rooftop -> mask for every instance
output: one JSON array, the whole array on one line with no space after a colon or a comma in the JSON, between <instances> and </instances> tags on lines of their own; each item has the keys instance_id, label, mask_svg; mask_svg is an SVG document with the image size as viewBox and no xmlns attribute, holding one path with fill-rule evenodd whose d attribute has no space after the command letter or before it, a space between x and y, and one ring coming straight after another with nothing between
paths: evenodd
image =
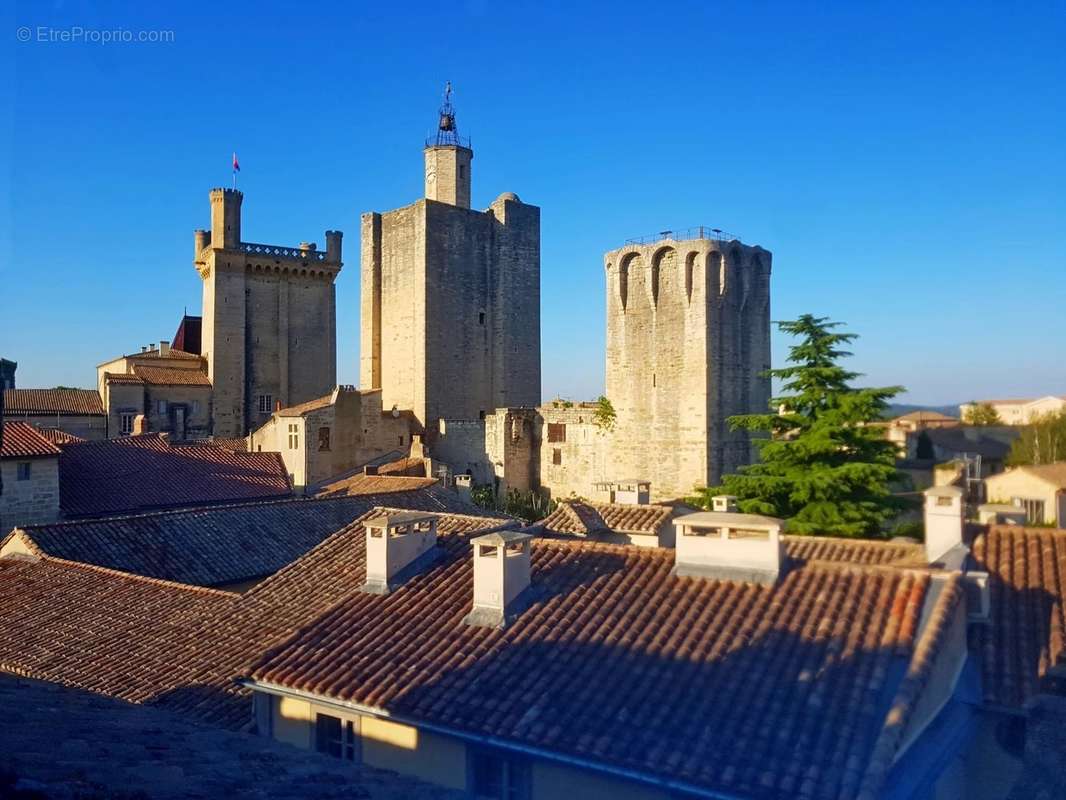
<instances>
[{"instance_id":1,"label":"rooftop","mask_svg":"<svg viewBox=\"0 0 1066 800\"><path fill-rule=\"evenodd\" d=\"M4 389L4 415L103 415L104 411L99 393L94 389L53 388L55 389Z\"/></svg>"},{"instance_id":2,"label":"rooftop","mask_svg":"<svg viewBox=\"0 0 1066 800\"><path fill-rule=\"evenodd\" d=\"M22 422L4 421L3 426L2 450L0 448L0 459L56 456L60 454L60 449L48 438L30 424Z\"/></svg>"},{"instance_id":3,"label":"rooftop","mask_svg":"<svg viewBox=\"0 0 1066 800\"><path fill-rule=\"evenodd\" d=\"M562 502L541 524L547 532L585 535L599 533L616 532L655 535L663 524L670 518L672 511L671 507L658 505L603 504L580 502Z\"/></svg>"},{"instance_id":4,"label":"rooftop","mask_svg":"<svg viewBox=\"0 0 1066 800\"><path fill-rule=\"evenodd\" d=\"M208 444L174 445L158 433L64 446L59 465L61 510L65 516L94 516L126 512L282 497L291 494L287 472L279 453L252 453L234 452Z\"/></svg>"},{"instance_id":5,"label":"rooftop","mask_svg":"<svg viewBox=\"0 0 1066 800\"><path fill-rule=\"evenodd\" d=\"M151 385L176 386L201 386L210 387L211 383L206 372L198 369L193 369L157 366L135 365L133 369L135 375L142 379L144 383Z\"/></svg>"},{"instance_id":6,"label":"rooftop","mask_svg":"<svg viewBox=\"0 0 1066 800\"><path fill-rule=\"evenodd\" d=\"M1066 489L1066 461L1062 461L1049 464L1041 465L1028 465L1012 468L1009 472L1020 471L1036 477L1052 486L1062 489Z\"/></svg>"}]
</instances>

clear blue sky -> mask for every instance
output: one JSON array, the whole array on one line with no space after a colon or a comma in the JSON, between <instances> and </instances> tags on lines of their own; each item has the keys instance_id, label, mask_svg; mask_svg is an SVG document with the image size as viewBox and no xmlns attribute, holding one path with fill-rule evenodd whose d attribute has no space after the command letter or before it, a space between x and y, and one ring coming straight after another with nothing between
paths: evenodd
<instances>
[{"instance_id":1,"label":"clear blue sky","mask_svg":"<svg viewBox=\"0 0 1066 800\"><path fill-rule=\"evenodd\" d=\"M698 224L721 227L774 252L773 317L784 320L808 311L842 320L861 335L852 364L870 384L904 384L912 402L943 403L988 396L1066 393L1066 3L768 3L512 4L473 0L424 4L273 4L267 3L133 4L68 1L19 4L5 12L5 94L9 209L0 232L5 315L0 324L0 355L19 361L19 386L93 385L95 363L173 334L184 307L199 314L202 288L191 262L193 229L209 225L208 189L230 183L230 153L240 154L245 240L294 245L336 227L345 232L346 266L337 283L339 380L358 382L358 214L406 205L422 193L422 138L432 129L444 81L453 81L460 129L474 138L474 207L509 189L542 208L543 396L592 397L602 391L604 331L602 253L635 235ZM174 31L172 44L36 42L38 27ZM781 365L788 342L776 335L774 364ZM17 26L30 27L34 41L17 42Z\"/></svg>"}]
</instances>

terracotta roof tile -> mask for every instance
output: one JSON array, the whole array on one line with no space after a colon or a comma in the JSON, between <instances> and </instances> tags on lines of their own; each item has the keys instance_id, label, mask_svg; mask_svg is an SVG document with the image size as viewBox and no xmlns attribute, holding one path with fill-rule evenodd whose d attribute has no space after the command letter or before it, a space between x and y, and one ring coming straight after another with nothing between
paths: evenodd
<instances>
[{"instance_id":1,"label":"terracotta roof tile","mask_svg":"<svg viewBox=\"0 0 1066 800\"><path fill-rule=\"evenodd\" d=\"M775 587L671 575L674 551L542 538L532 542L534 600L512 625L502 630L467 626L462 621L471 606L472 562L468 536L443 537L444 558L385 597L357 591L365 567L362 531L349 528L273 578L274 591L285 585L348 585L324 615L269 651L249 674L256 680L381 709L396 716L719 790L768 797L854 797L881 736L881 726L904 677L939 646L916 630L929 578L924 573L815 563L789 571Z\"/></svg>"},{"instance_id":2,"label":"terracotta roof tile","mask_svg":"<svg viewBox=\"0 0 1066 800\"><path fill-rule=\"evenodd\" d=\"M322 497L376 495L410 491L429 487L438 483L437 478L415 477L400 475L369 475L357 473L348 477L338 479L319 485L314 491L315 496Z\"/></svg>"},{"instance_id":3,"label":"terracotta roof tile","mask_svg":"<svg viewBox=\"0 0 1066 800\"><path fill-rule=\"evenodd\" d=\"M71 444L75 444L87 441L85 438L54 428L40 428L38 430L41 435L53 444L60 447Z\"/></svg>"},{"instance_id":4,"label":"terracotta roof tile","mask_svg":"<svg viewBox=\"0 0 1066 800\"><path fill-rule=\"evenodd\" d=\"M176 386L201 386L210 387L211 383L206 372L196 369L188 369L171 367L136 365L133 368L135 375L143 380L145 384L153 385Z\"/></svg>"},{"instance_id":5,"label":"terracotta roof tile","mask_svg":"<svg viewBox=\"0 0 1066 800\"><path fill-rule=\"evenodd\" d=\"M584 535L606 532L656 534L671 515L673 510L668 506L652 505L600 504L581 502L562 502L542 523L546 531Z\"/></svg>"},{"instance_id":6,"label":"terracotta roof tile","mask_svg":"<svg viewBox=\"0 0 1066 800\"><path fill-rule=\"evenodd\" d=\"M139 436L77 444L64 447L59 466L61 508L65 516L86 516L175 507L282 497L291 494L286 470L279 453L234 453L219 447L201 444L173 445L158 433Z\"/></svg>"},{"instance_id":7,"label":"terracotta roof tile","mask_svg":"<svg viewBox=\"0 0 1066 800\"><path fill-rule=\"evenodd\" d=\"M300 416L304 414L330 406L332 404L333 392L323 396L303 403L279 409L275 413L281 416Z\"/></svg>"},{"instance_id":8,"label":"terracotta roof tile","mask_svg":"<svg viewBox=\"0 0 1066 800\"><path fill-rule=\"evenodd\" d=\"M104 411L99 394L95 389L60 389L4 389L4 405L5 415L103 415Z\"/></svg>"},{"instance_id":9,"label":"terracotta roof tile","mask_svg":"<svg viewBox=\"0 0 1066 800\"><path fill-rule=\"evenodd\" d=\"M105 372L105 379L108 384L142 384L146 382L139 376L135 374L125 373L119 373Z\"/></svg>"},{"instance_id":10,"label":"terracotta roof tile","mask_svg":"<svg viewBox=\"0 0 1066 800\"><path fill-rule=\"evenodd\" d=\"M1041 528L1029 529L1016 526L993 526L974 539L973 554L979 568L989 573L991 625L978 630L986 702L1004 707L1021 707L1032 701L1052 668L1066 666L1066 609L1063 604L1066 587L1066 530Z\"/></svg>"},{"instance_id":11,"label":"terracotta roof tile","mask_svg":"<svg viewBox=\"0 0 1066 800\"><path fill-rule=\"evenodd\" d=\"M797 535L785 535L784 540L789 558L796 562L831 562L873 566L925 567L928 561L924 546L915 542L850 539Z\"/></svg>"},{"instance_id":12,"label":"terracotta roof tile","mask_svg":"<svg viewBox=\"0 0 1066 800\"><path fill-rule=\"evenodd\" d=\"M3 426L3 433L2 450L0 450L0 458L13 458L55 456L60 453L60 449L32 425L22 422L4 421Z\"/></svg>"}]
</instances>

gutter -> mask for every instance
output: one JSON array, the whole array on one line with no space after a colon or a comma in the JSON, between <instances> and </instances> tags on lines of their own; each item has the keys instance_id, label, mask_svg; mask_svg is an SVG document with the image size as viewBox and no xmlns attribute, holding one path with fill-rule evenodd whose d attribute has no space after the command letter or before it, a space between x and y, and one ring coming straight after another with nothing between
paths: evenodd
<instances>
[{"instance_id":1,"label":"gutter","mask_svg":"<svg viewBox=\"0 0 1066 800\"><path fill-rule=\"evenodd\" d=\"M660 778L646 773L558 753L496 737L474 734L392 713L385 710L352 702L334 700L311 693L249 678L238 678L235 682L243 687L273 695L297 699L408 725L442 735L485 746L519 753L537 758L629 780L662 790L680 792L710 800L745 800L742 796L723 793L701 787L682 781Z\"/></svg>"}]
</instances>

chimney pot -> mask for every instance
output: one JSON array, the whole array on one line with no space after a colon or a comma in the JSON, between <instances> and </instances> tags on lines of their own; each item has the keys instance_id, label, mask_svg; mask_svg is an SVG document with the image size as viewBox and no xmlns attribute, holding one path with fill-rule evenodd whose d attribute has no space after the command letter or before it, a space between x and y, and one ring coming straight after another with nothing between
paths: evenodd
<instances>
[{"instance_id":1,"label":"chimney pot","mask_svg":"<svg viewBox=\"0 0 1066 800\"><path fill-rule=\"evenodd\" d=\"M431 514L415 512L400 512L378 516L365 523L366 547L366 579L361 591L374 594L386 594L402 583L407 574L427 565L436 559L437 518Z\"/></svg>"},{"instance_id":2,"label":"chimney pot","mask_svg":"<svg viewBox=\"0 0 1066 800\"><path fill-rule=\"evenodd\" d=\"M170 350L170 344L169 340L160 340L159 346L161 355L165 355L169 354Z\"/></svg>"},{"instance_id":3,"label":"chimney pot","mask_svg":"<svg viewBox=\"0 0 1066 800\"><path fill-rule=\"evenodd\" d=\"M463 619L468 625L497 628L505 627L522 610L531 582L531 535L513 531L501 531L483 535L472 539L474 566L474 585L472 611Z\"/></svg>"},{"instance_id":4,"label":"chimney pot","mask_svg":"<svg viewBox=\"0 0 1066 800\"><path fill-rule=\"evenodd\" d=\"M964 505L964 492L960 487L952 485L930 487L924 493L924 511L925 545L928 563L932 564L944 558L953 549L963 547Z\"/></svg>"},{"instance_id":5,"label":"chimney pot","mask_svg":"<svg viewBox=\"0 0 1066 800\"><path fill-rule=\"evenodd\" d=\"M722 513L736 513L738 510L737 497L733 495L717 495L712 498L712 511Z\"/></svg>"},{"instance_id":6,"label":"chimney pot","mask_svg":"<svg viewBox=\"0 0 1066 800\"><path fill-rule=\"evenodd\" d=\"M785 559L784 543L781 539L784 520L757 515L728 512L700 512L675 518L675 561L674 574L681 576L694 576L770 584L776 583Z\"/></svg>"}]
</instances>

